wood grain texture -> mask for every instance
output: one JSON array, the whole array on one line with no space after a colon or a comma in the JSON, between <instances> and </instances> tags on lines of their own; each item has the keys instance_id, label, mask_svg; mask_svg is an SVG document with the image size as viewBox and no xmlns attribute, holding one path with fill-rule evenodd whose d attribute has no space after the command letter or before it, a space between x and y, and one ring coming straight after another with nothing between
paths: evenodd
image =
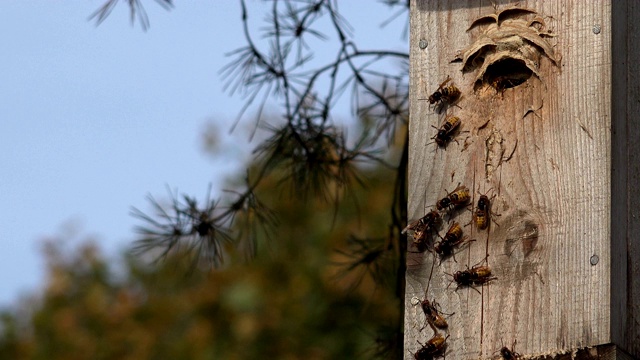
<instances>
[{"instance_id":1,"label":"wood grain texture","mask_svg":"<svg viewBox=\"0 0 640 360\"><path fill-rule=\"evenodd\" d=\"M562 59L558 67L542 56L539 70L540 76L501 93L492 89L474 90L475 73L461 73L461 64L450 61L479 36L476 30L466 31L475 18L497 12L489 1L413 0L411 11L411 101L409 175L409 212L411 219L419 218L434 207L437 200L461 183L472 189L474 200L491 189L496 195L493 206L499 226L492 224L489 233L468 226L463 229L475 241L456 254L456 261L448 259L439 264L430 252L420 252L410 245L407 260L405 330L405 358L409 359L434 333L429 327L423 328L425 317L417 302L426 296L437 301L444 312L450 313L446 359L494 358L502 345L515 345L519 354L536 355L609 343L611 338L611 222L611 157L612 96L611 5L606 1L518 1L517 6L534 10L544 17L547 28L557 35L553 40L554 50ZM448 75L463 93L459 103L444 111L463 119L458 143L453 142L443 151L430 141L445 118L424 101ZM457 290L449 275L485 260L499 279L476 289L462 288ZM453 217L463 225L471 221L471 212L464 210ZM497 11L512 7L517 3L498 2ZM428 45L423 50L417 45L424 39ZM599 259L595 266L589 260L595 255Z\"/></svg>"},{"instance_id":2,"label":"wood grain texture","mask_svg":"<svg viewBox=\"0 0 640 360\"><path fill-rule=\"evenodd\" d=\"M632 360L633 358L613 344L605 344L592 347L583 348L554 354L543 355L529 358L531 360Z\"/></svg>"}]
</instances>

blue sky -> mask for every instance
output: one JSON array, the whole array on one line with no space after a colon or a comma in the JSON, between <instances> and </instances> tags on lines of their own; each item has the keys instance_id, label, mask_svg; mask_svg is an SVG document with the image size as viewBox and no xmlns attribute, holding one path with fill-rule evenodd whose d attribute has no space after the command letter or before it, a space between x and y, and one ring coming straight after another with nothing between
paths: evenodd
<instances>
[{"instance_id":1,"label":"blue sky","mask_svg":"<svg viewBox=\"0 0 640 360\"><path fill-rule=\"evenodd\" d=\"M31 293L43 282L44 265L40 249L44 238L67 235L73 229L81 234L80 238L93 237L107 254L113 256L130 244L134 237L132 229L136 222L128 213L131 206L147 210L146 193L162 198L168 185L184 193L203 197L210 182L215 190L221 188L224 178L241 169L241 162L246 156L246 136L240 132L229 135L227 131L242 105L242 99L224 94L218 70L229 61L224 54L243 45L239 6L236 0L178 2L172 11L166 12L153 1L143 1L151 23L150 29L144 33L138 24L130 26L127 6L120 4L103 24L97 27L87 19L104 1L47 1L3 0L0 4L0 99L0 254L0 306L14 302L20 294ZM343 10L358 32L364 24L373 29L358 38L364 48L380 48L385 41L397 42L396 50L405 50L409 46L399 38L400 20L395 28L379 31L377 26L390 15L384 12L375 18L360 16L360 21L348 16L348 12L359 13L356 1L352 8ZM218 128L222 150L212 156L204 151L202 133L209 123ZM265 18L261 11L253 10L256 21ZM249 6L259 6L253 0Z\"/></svg>"}]
</instances>

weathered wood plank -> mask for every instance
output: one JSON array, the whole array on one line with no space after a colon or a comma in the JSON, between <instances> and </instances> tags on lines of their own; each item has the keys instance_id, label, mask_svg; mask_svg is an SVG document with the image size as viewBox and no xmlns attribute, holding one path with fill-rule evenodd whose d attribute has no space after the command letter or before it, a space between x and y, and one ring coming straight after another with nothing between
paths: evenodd
<instances>
[{"instance_id":1,"label":"weathered wood plank","mask_svg":"<svg viewBox=\"0 0 640 360\"><path fill-rule=\"evenodd\" d=\"M583 348L551 354L542 355L530 358L532 360L632 360L633 358L613 344L605 344L592 347Z\"/></svg>"},{"instance_id":2,"label":"weathered wood plank","mask_svg":"<svg viewBox=\"0 0 640 360\"><path fill-rule=\"evenodd\" d=\"M496 10L488 1L423 1L413 0L411 14L411 99L409 189L409 214L417 219L433 208L437 200L461 183L472 189L474 200L491 189L497 195L492 209L500 215L487 233L470 226L463 228L475 241L455 255L457 259L435 260L430 252L421 252L410 246L407 267L405 334L405 357L410 358L434 333L428 326L422 330L425 317L417 301L426 297L437 300L444 312L456 312L449 319L447 358L490 358L504 344L510 346L515 342L517 353L533 355L611 343L612 333L630 345L629 324L617 329L611 327L611 316L622 322L623 313L613 313L611 300L626 310L627 303L611 289L631 279L610 279L626 269L626 261L617 273L612 273L611 240L611 202L612 52L611 4L607 1L519 1L516 6L537 11L554 37L547 37L561 63L557 67L547 56L540 56L539 78L533 76L523 84L500 92L484 87L474 88L476 72L461 73L462 63L451 63L457 54L478 39L483 29L466 30L476 18L512 7L517 3L499 3ZM462 92L459 107L451 106L444 113L460 117L463 123L458 143L452 142L444 151L429 143L446 115L437 113L425 100L448 75ZM485 260L498 279L478 289L456 288L449 275ZM628 220L621 234L627 238L626 247L640 230L629 225L637 211L625 207L616 213L614 205L613 214ZM464 225L472 220L471 211L460 211L452 219ZM621 153L623 164L637 177L637 166ZM629 195L631 178L617 185ZM624 136L629 151L639 142ZM637 204L637 197L625 200L624 205ZM521 19L534 20L534 14L523 14Z\"/></svg>"}]
</instances>

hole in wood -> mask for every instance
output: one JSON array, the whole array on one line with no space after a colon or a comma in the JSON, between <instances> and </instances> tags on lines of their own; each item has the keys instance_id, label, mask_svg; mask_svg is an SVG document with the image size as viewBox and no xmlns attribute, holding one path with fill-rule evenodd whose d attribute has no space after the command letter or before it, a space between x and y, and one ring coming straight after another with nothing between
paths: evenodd
<instances>
[{"instance_id":1,"label":"hole in wood","mask_svg":"<svg viewBox=\"0 0 640 360\"><path fill-rule=\"evenodd\" d=\"M527 66L524 61L518 59L508 58L494 63L490 65L484 75L483 81L489 84L497 90L501 91L506 89L515 87L524 83L532 76L533 72Z\"/></svg>"}]
</instances>

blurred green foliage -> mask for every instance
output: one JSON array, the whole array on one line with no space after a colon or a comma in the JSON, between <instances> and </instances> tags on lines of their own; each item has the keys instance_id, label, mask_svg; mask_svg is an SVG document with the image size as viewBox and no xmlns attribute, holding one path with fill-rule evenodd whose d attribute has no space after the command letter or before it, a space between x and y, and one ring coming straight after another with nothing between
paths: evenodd
<instances>
[{"instance_id":1,"label":"blurred green foliage","mask_svg":"<svg viewBox=\"0 0 640 360\"><path fill-rule=\"evenodd\" d=\"M166 210L150 196L153 209L150 214L135 209L132 213L144 223L138 228L137 257L127 253L117 260L108 260L90 240L70 250L53 240L46 244L47 281L43 289L17 305L0 313L0 359L356 359L401 357L406 238L400 233L406 222L406 184L408 141L408 54L384 49L360 51L353 40L350 27L332 1L275 2L260 37L270 39L258 46L249 32L247 6L240 0L247 44L230 53L232 60L222 71L230 90L248 93L247 106L264 90L268 99L282 104L283 123L259 124L265 138L254 148L254 157L245 179L231 185L231 201L201 200L171 193L173 209ZM347 138L345 128L334 122L333 105L345 93L351 93L359 127L354 138ZM328 64L308 64L314 51L305 38L327 39L325 32L335 35L337 56ZM140 0L128 1L132 22L137 17L145 30L149 23ZM119 1L106 0L93 16L98 24L106 19ZM409 1L382 1L386 7L401 9L391 19L408 11ZM378 62L390 59L404 64L391 68ZM169 0L155 0L168 10L174 4ZM321 75L331 85L315 87ZM203 253L209 256L209 264L197 261ZM194 253L194 246L208 251ZM327 28L320 19L329 19ZM256 121L261 119L262 103Z\"/></svg>"},{"instance_id":2,"label":"blurred green foliage","mask_svg":"<svg viewBox=\"0 0 640 360\"><path fill-rule=\"evenodd\" d=\"M374 281L368 272L351 263L338 249L344 249L351 234L362 236L386 232L393 183L386 170L378 169L366 172L368 188L357 190L337 209L326 202L309 198L302 202L296 195L274 190L276 181L265 181L258 190L279 214L280 224L271 235L280 241L269 241L262 235L256 257L247 263L239 252L230 254L222 269L186 272L189 257L174 253L166 261L152 265L144 263L140 258L124 255L120 264L106 259L92 242L85 242L72 251L53 241L47 243L45 253L48 265L46 286L30 299L2 313L0 320L0 359L345 359L372 358L380 350L380 325L395 329L401 305L394 296L394 273L390 270L387 285Z\"/></svg>"}]
</instances>

